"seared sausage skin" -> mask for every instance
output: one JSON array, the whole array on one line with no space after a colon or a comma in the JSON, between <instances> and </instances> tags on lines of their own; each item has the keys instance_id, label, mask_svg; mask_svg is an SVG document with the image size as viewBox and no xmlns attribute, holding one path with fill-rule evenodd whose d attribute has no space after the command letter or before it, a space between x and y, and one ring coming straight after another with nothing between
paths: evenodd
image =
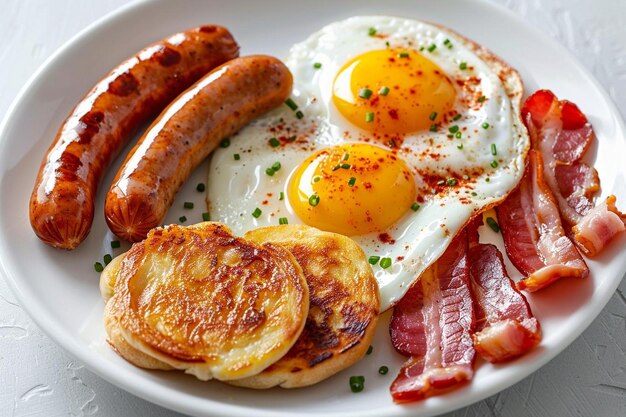
<instances>
[{"instance_id":1,"label":"seared sausage skin","mask_svg":"<svg viewBox=\"0 0 626 417\"><path fill-rule=\"evenodd\" d=\"M72 111L61 127L42 162L30 200L30 219L32 227L39 238L53 247L73 250L88 234L93 220L96 192L105 170L137 129L149 118L157 114L177 96L209 71L229 60L238 56L238 45L226 28L211 25L198 27L177 34L147 47L121 64L97 83Z\"/></svg>"},{"instance_id":2,"label":"seared sausage skin","mask_svg":"<svg viewBox=\"0 0 626 417\"><path fill-rule=\"evenodd\" d=\"M149 230L161 224L179 189L195 167L214 150L221 140L233 134L253 119L283 103L291 93L292 77L286 66L276 58L265 56L249 56L230 61L213 71L183 93L165 109L145 133L129 155L117 174L107 195L105 205L105 218L111 230L119 237L132 242L140 241L145 238Z\"/></svg>"}]
</instances>

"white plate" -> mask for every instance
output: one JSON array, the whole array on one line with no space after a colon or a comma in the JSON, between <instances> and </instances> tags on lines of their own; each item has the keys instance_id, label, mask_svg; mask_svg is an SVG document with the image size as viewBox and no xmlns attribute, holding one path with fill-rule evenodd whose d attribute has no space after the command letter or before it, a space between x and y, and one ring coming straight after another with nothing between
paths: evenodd
<instances>
[{"instance_id":1,"label":"white plate","mask_svg":"<svg viewBox=\"0 0 626 417\"><path fill-rule=\"evenodd\" d=\"M590 118L598 137L598 144L591 152L602 179L603 195L615 193L622 208L626 200L626 179L622 159L626 152L625 128L613 104L595 80L560 46L531 29L505 9L483 1L393 1L378 2L318 0L308 2L191 0L183 2L159 1L135 3L108 16L73 38L41 67L13 103L0 129L0 270L33 320L53 339L105 379L141 397L167 407L198 416L353 415L370 416L431 415L459 408L502 390L538 369L570 344L592 322L610 298L626 270L626 257L617 254L626 241L623 235L598 259L588 262L593 274L587 280L564 280L529 299L544 329L544 338L540 346L524 358L500 367L478 362L474 382L447 395L407 406L394 405L387 390L403 358L393 352L387 333L387 315L379 327L372 354L353 367L314 387L290 391L275 389L263 392L235 388L216 382L201 382L181 373L149 372L133 367L113 353L105 343L101 320L103 304L98 291L98 275L92 265L106 253L119 254L124 248L111 251L109 243L112 238L101 215L97 215L90 236L78 249L72 252L57 251L40 243L29 227L28 200L42 156L69 110L105 72L146 44L187 27L205 23L217 23L229 27L242 46L242 54L266 53L284 57L290 45L300 41L327 23L360 14L387 14L438 22L456 30L493 50L521 72L528 92L541 87L552 89L558 96L575 101ZM195 184L205 180L206 166L200 167L186 185L166 220L173 223L183 213L192 221L200 221L204 197L195 191ZM367 389L361 394L351 394L348 384L349 375L365 375ZM197 203L193 211L181 209L183 200ZM380 365L390 366L390 374L381 377L377 371ZM107 186L120 163L119 159L103 183ZM97 208L102 209L104 192L100 192Z\"/></svg>"}]
</instances>

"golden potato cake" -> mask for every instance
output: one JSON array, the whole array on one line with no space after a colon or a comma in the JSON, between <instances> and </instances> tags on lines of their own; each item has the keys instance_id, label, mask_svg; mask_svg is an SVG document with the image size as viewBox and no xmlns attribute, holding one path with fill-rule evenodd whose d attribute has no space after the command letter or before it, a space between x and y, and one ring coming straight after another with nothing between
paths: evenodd
<instances>
[{"instance_id":1,"label":"golden potato cake","mask_svg":"<svg viewBox=\"0 0 626 417\"><path fill-rule=\"evenodd\" d=\"M233 236L227 227L217 223L207 222L189 227L174 225L151 230L144 241L136 244L118 262L112 262L105 275L105 291L114 281L113 294L105 310L105 324L110 342L125 359L140 366L161 369L173 368L183 370L203 380L214 378L224 380L244 378L258 373L279 359L293 346L305 324L309 303L308 288L302 271L295 259L287 250L272 244L258 244ZM155 361L150 362L138 352Z\"/></svg>"},{"instance_id":2,"label":"golden potato cake","mask_svg":"<svg viewBox=\"0 0 626 417\"><path fill-rule=\"evenodd\" d=\"M353 240L342 235L322 231L305 225L282 225L256 229L244 234L245 238L260 244L269 242L282 246L293 254L303 270L309 287L310 307L305 327L299 339L284 357L257 375L244 379L227 381L234 385L262 389L277 386L292 388L307 386L318 382L346 368L361 359L366 352L372 339L378 318L380 304L378 287L371 268L361 248Z\"/></svg>"}]
</instances>

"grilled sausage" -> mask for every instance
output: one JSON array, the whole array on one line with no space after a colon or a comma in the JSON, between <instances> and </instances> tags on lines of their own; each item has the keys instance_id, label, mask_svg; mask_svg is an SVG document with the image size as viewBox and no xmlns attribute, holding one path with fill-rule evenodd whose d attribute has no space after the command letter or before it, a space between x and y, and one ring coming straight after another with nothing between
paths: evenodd
<instances>
[{"instance_id":1,"label":"grilled sausage","mask_svg":"<svg viewBox=\"0 0 626 417\"><path fill-rule=\"evenodd\" d=\"M227 61L238 56L238 46L232 36L225 28L217 26L201 26L179 33L147 47L121 64L97 83L72 111L61 127L42 162L30 200L30 219L32 227L39 238L51 246L64 249L74 249L88 234L93 220L96 192L105 170L121 149L132 136L133 132L149 118L157 114L177 96L209 71Z\"/></svg>"},{"instance_id":2,"label":"grilled sausage","mask_svg":"<svg viewBox=\"0 0 626 417\"><path fill-rule=\"evenodd\" d=\"M214 70L177 98L153 123L127 157L125 162L117 174L107 195L105 205L105 217L110 228L118 237L131 241L138 241L145 238L149 230L161 224L179 189L195 167L212 152L222 139L229 137L256 117L283 103L290 94L292 86L292 76L286 66L275 58L267 56L248 56L231 61Z\"/></svg>"}]
</instances>

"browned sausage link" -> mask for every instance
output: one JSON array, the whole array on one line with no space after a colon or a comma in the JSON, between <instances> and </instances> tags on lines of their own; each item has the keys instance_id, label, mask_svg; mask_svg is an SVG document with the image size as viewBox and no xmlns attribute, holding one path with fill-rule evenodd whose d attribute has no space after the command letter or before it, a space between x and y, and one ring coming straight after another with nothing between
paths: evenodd
<instances>
[{"instance_id":1,"label":"browned sausage link","mask_svg":"<svg viewBox=\"0 0 626 417\"><path fill-rule=\"evenodd\" d=\"M275 58L264 56L250 56L233 60L214 70L185 92L162 113L145 133L128 157L114 180L105 202L105 216L110 229L121 238L131 241L138 241L145 238L148 231L161 224L179 189L195 167L208 156L223 138L230 136L256 117L280 105L289 96L292 86L292 76L284 64Z\"/></svg>"},{"instance_id":2,"label":"browned sausage link","mask_svg":"<svg viewBox=\"0 0 626 417\"><path fill-rule=\"evenodd\" d=\"M132 135L134 131L150 117L158 113L179 94L212 69L238 55L238 46L226 28L215 26L203 26L179 33L147 47L123 63L98 82L73 110L63 124L42 162L30 202L30 222L37 236L46 243L57 248L73 249L87 236L93 220L96 191L106 168Z\"/></svg>"}]
</instances>

